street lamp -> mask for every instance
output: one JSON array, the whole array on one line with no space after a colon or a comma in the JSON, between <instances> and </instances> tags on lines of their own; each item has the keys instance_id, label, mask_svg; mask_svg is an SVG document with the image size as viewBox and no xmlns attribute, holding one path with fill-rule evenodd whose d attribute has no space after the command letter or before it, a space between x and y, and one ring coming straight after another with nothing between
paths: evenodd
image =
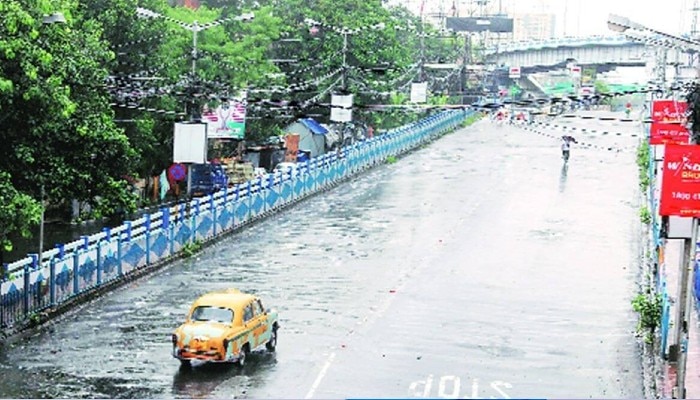
<instances>
[{"instance_id":1,"label":"street lamp","mask_svg":"<svg viewBox=\"0 0 700 400\"><path fill-rule=\"evenodd\" d=\"M610 13L607 22L608 28L612 31L625 34L627 37L637 41L652 40L658 45L662 47L675 47L685 52L696 52L700 51L700 42L686 38L673 35L653 29L632 21L628 18ZM649 38L639 37L639 32L644 32L654 34L663 37L667 43L663 43L657 38ZM633 37L627 30L639 31Z\"/></svg>"},{"instance_id":2,"label":"street lamp","mask_svg":"<svg viewBox=\"0 0 700 400\"><path fill-rule=\"evenodd\" d=\"M638 29L642 30L645 28L641 25L633 22L628 18L614 14L609 14L607 24L609 29L616 32L623 33L629 29Z\"/></svg>"},{"instance_id":3,"label":"street lamp","mask_svg":"<svg viewBox=\"0 0 700 400\"><path fill-rule=\"evenodd\" d=\"M42 263L44 240L45 207L44 201L45 191L45 186L43 180L43 173L42 175L42 180L40 190L41 211L40 220L39 242L39 246L37 258L37 266L41 266ZM63 24L67 22L64 16L61 12L55 12L50 15L45 15L42 20L42 24L46 25L57 24Z\"/></svg>"}]
</instances>

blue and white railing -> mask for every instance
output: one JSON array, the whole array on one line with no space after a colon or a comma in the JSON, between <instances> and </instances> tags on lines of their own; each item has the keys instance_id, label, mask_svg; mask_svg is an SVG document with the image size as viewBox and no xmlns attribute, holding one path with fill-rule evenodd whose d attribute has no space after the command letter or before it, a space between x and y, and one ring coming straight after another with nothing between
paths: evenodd
<instances>
[{"instance_id":1,"label":"blue and white railing","mask_svg":"<svg viewBox=\"0 0 700 400\"><path fill-rule=\"evenodd\" d=\"M421 144L454 129L475 113L470 110L451 110L440 113L344 148L338 152L315 158L299 165L296 170L267 175L217 192L211 195L175 205L111 229L107 227L100 232L44 252L40 261L35 253L7 265L8 275L0 283L0 327L6 328L29 319L35 313L47 310L120 279L135 271L163 261L175 255L190 243L207 241L284 207L382 162L389 156L395 156L415 148Z\"/></svg>"}]
</instances>

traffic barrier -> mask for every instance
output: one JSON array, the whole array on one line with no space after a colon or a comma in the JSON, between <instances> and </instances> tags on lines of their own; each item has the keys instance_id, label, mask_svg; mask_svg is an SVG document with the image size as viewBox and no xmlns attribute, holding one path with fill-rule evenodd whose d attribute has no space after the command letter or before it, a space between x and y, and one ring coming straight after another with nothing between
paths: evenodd
<instances>
[{"instance_id":1,"label":"traffic barrier","mask_svg":"<svg viewBox=\"0 0 700 400\"><path fill-rule=\"evenodd\" d=\"M399 155L456 128L476 112L469 110L449 110L386 132L373 138L361 141L335 152L312 159L300 164L296 170L275 173L221 190L211 195L167 207L115 228L105 228L100 232L67 244L61 244L43 253L41 261L35 253L5 266L8 274L0 283L0 327L4 330L38 318L40 313L49 311L80 296L87 295L154 265L171 259L196 242L206 242L277 211L282 208L331 187L339 182L385 161L387 157Z\"/></svg>"}]
</instances>

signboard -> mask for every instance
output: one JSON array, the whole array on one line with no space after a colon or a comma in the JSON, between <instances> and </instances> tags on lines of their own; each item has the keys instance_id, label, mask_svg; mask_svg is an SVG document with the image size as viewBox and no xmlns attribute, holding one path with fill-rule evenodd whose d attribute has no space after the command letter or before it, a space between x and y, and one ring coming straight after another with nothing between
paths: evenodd
<instances>
[{"instance_id":1,"label":"signboard","mask_svg":"<svg viewBox=\"0 0 700 400\"><path fill-rule=\"evenodd\" d=\"M514 79L519 79L521 76L521 68L519 67L510 67L509 70L509 78Z\"/></svg>"},{"instance_id":2,"label":"signboard","mask_svg":"<svg viewBox=\"0 0 700 400\"><path fill-rule=\"evenodd\" d=\"M173 163L205 163L207 155L207 124L203 123L175 123L174 130Z\"/></svg>"},{"instance_id":3,"label":"signboard","mask_svg":"<svg viewBox=\"0 0 700 400\"><path fill-rule=\"evenodd\" d=\"M334 94L331 98L331 111L330 120L336 122L348 122L352 121L352 117L353 95L338 95Z\"/></svg>"},{"instance_id":4,"label":"signboard","mask_svg":"<svg viewBox=\"0 0 700 400\"><path fill-rule=\"evenodd\" d=\"M581 77L582 73L582 68L579 66L575 66L575 65L570 67L570 72L572 76L577 77Z\"/></svg>"},{"instance_id":5,"label":"signboard","mask_svg":"<svg viewBox=\"0 0 700 400\"><path fill-rule=\"evenodd\" d=\"M483 32L506 33L513 33L513 19L504 17L446 17L446 29L461 32Z\"/></svg>"},{"instance_id":6,"label":"signboard","mask_svg":"<svg viewBox=\"0 0 700 400\"><path fill-rule=\"evenodd\" d=\"M665 100L654 100L652 104L652 122L673 123L681 123L685 124L687 109L687 102L683 101L678 101L671 99Z\"/></svg>"},{"instance_id":7,"label":"signboard","mask_svg":"<svg viewBox=\"0 0 700 400\"><path fill-rule=\"evenodd\" d=\"M243 139L245 132L246 104L245 94L239 99L235 99L224 102L212 109L205 105L202 114L202 121L208 124L208 138Z\"/></svg>"},{"instance_id":8,"label":"signboard","mask_svg":"<svg viewBox=\"0 0 700 400\"><path fill-rule=\"evenodd\" d=\"M582 86L579 94L582 96L593 96L595 93L595 88L591 86Z\"/></svg>"},{"instance_id":9,"label":"signboard","mask_svg":"<svg viewBox=\"0 0 700 400\"><path fill-rule=\"evenodd\" d=\"M421 82L419 83L412 83L411 87L410 102L413 103L427 103L427 91L428 89L427 82Z\"/></svg>"},{"instance_id":10,"label":"signboard","mask_svg":"<svg viewBox=\"0 0 700 400\"><path fill-rule=\"evenodd\" d=\"M175 163L168 168L168 174L171 181L177 182L184 181L187 175L187 169L185 165L179 163Z\"/></svg>"},{"instance_id":11,"label":"signboard","mask_svg":"<svg viewBox=\"0 0 700 400\"><path fill-rule=\"evenodd\" d=\"M665 149L664 165L663 169L660 205L660 215L665 216L700 217L700 145L690 145L668 144Z\"/></svg>"},{"instance_id":12,"label":"signboard","mask_svg":"<svg viewBox=\"0 0 700 400\"><path fill-rule=\"evenodd\" d=\"M665 144L669 143L684 144L688 144L690 140L690 135L688 130L685 125L686 121L687 103L684 101L676 101L672 99L666 100L653 100L651 117L652 121L650 129L650 144Z\"/></svg>"},{"instance_id":13,"label":"signboard","mask_svg":"<svg viewBox=\"0 0 700 400\"><path fill-rule=\"evenodd\" d=\"M671 124L656 122L651 124L650 131L650 144L654 145L669 144L688 144L690 140L689 130L680 124Z\"/></svg>"},{"instance_id":14,"label":"signboard","mask_svg":"<svg viewBox=\"0 0 700 400\"><path fill-rule=\"evenodd\" d=\"M665 239L692 239L692 229L693 219L684 217L670 216L671 217L664 218L662 223L666 224L666 232Z\"/></svg>"}]
</instances>

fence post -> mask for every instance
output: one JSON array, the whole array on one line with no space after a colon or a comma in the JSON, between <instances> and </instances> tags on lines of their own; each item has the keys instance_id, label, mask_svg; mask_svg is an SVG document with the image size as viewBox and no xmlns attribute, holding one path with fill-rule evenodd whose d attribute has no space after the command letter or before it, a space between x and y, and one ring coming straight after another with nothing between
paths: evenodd
<instances>
[{"instance_id":1,"label":"fence post","mask_svg":"<svg viewBox=\"0 0 700 400\"><path fill-rule=\"evenodd\" d=\"M170 223L170 212L169 208L161 208L162 220L162 229L164 230L168 228Z\"/></svg>"},{"instance_id":2,"label":"fence post","mask_svg":"<svg viewBox=\"0 0 700 400\"><path fill-rule=\"evenodd\" d=\"M170 252L170 256L172 256L174 253L175 230L175 225L171 223L170 227L168 235L169 235Z\"/></svg>"},{"instance_id":3,"label":"fence post","mask_svg":"<svg viewBox=\"0 0 700 400\"><path fill-rule=\"evenodd\" d=\"M24 287L23 308L25 317L29 315L30 286L30 269L29 264L25 264L23 270L24 274L23 279ZM38 254L31 254L30 256L32 259L32 267L35 268L38 262Z\"/></svg>"},{"instance_id":4,"label":"fence post","mask_svg":"<svg viewBox=\"0 0 700 400\"><path fill-rule=\"evenodd\" d=\"M116 238L117 242L117 273L120 278L123 275L122 256L122 233L119 233Z\"/></svg>"},{"instance_id":5,"label":"fence post","mask_svg":"<svg viewBox=\"0 0 700 400\"><path fill-rule=\"evenodd\" d=\"M56 244L56 248L58 249L58 255L59 259L63 260L65 256L65 245L63 244Z\"/></svg>"},{"instance_id":6,"label":"fence post","mask_svg":"<svg viewBox=\"0 0 700 400\"><path fill-rule=\"evenodd\" d=\"M79 279L78 279L80 271L79 258L80 248L75 248L73 255L73 295L76 295L80 293L79 286Z\"/></svg>"},{"instance_id":7,"label":"fence post","mask_svg":"<svg viewBox=\"0 0 700 400\"><path fill-rule=\"evenodd\" d=\"M218 219L217 211L215 205L214 198L214 194L211 194L209 198L210 209L212 214L213 228L212 226L213 231L211 235L216 236Z\"/></svg>"},{"instance_id":8,"label":"fence post","mask_svg":"<svg viewBox=\"0 0 700 400\"><path fill-rule=\"evenodd\" d=\"M195 199L195 208L194 213L191 213L190 220L190 237L189 239L190 243L194 243L194 242L196 238L196 221L199 216L200 208L200 204L199 199Z\"/></svg>"},{"instance_id":9,"label":"fence post","mask_svg":"<svg viewBox=\"0 0 700 400\"><path fill-rule=\"evenodd\" d=\"M127 221L125 223L126 227L126 231L127 239L126 237L127 242L130 242L132 237L132 221Z\"/></svg>"},{"instance_id":10,"label":"fence post","mask_svg":"<svg viewBox=\"0 0 700 400\"><path fill-rule=\"evenodd\" d=\"M150 240L151 218L151 214L149 213L150 214L146 214L145 227L145 232L146 252L146 265L150 265Z\"/></svg>"},{"instance_id":11,"label":"fence post","mask_svg":"<svg viewBox=\"0 0 700 400\"><path fill-rule=\"evenodd\" d=\"M87 250L89 245L89 236L86 236L84 235L80 237L83 242L82 246L84 250Z\"/></svg>"},{"instance_id":12,"label":"fence post","mask_svg":"<svg viewBox=\"0 0 700 400\"><path fill-rule=\"evenodd\" d=\"M4 329L5 325L5 305L4 296L0 291L0 329ZM0 277L0 289L2 286L2 284L6 282L6 272L8 269L8 264L3 262L2 267L2 273Z\"/></svg>"},{"instance_id":13,"label":"fence post","mask_svg":"<svg viewBox=\"0 0 700 400\"><path fill-rule=\"evenodd\" d=\"M104 240L100 239L96 241L96 286L100 286L102 282L102 264L103 266L102 257L102 245L103 241Z\"/></svg>"},{"instance_id":14,"label":"fence post","mask_svg":"<svg viewBox=\"0 0 700 400\"><path fill-rule=\"evenodd\" d=\"M252 185L251 180L247 180L247 197L248 203L246 221L248 221L252 219Z\"/></svg>"},{"instance_id":15,"label":"fence post","mask_svg":"<svg viewBox=\"0 0 700 400\"><path fill-rule=\"evenodd\" d=\"M55 257L51 257L49 261L50 276L49 278L50 302L51 307L55 306L56 302L56 266Z\"/></svg>"}]
</instances>

